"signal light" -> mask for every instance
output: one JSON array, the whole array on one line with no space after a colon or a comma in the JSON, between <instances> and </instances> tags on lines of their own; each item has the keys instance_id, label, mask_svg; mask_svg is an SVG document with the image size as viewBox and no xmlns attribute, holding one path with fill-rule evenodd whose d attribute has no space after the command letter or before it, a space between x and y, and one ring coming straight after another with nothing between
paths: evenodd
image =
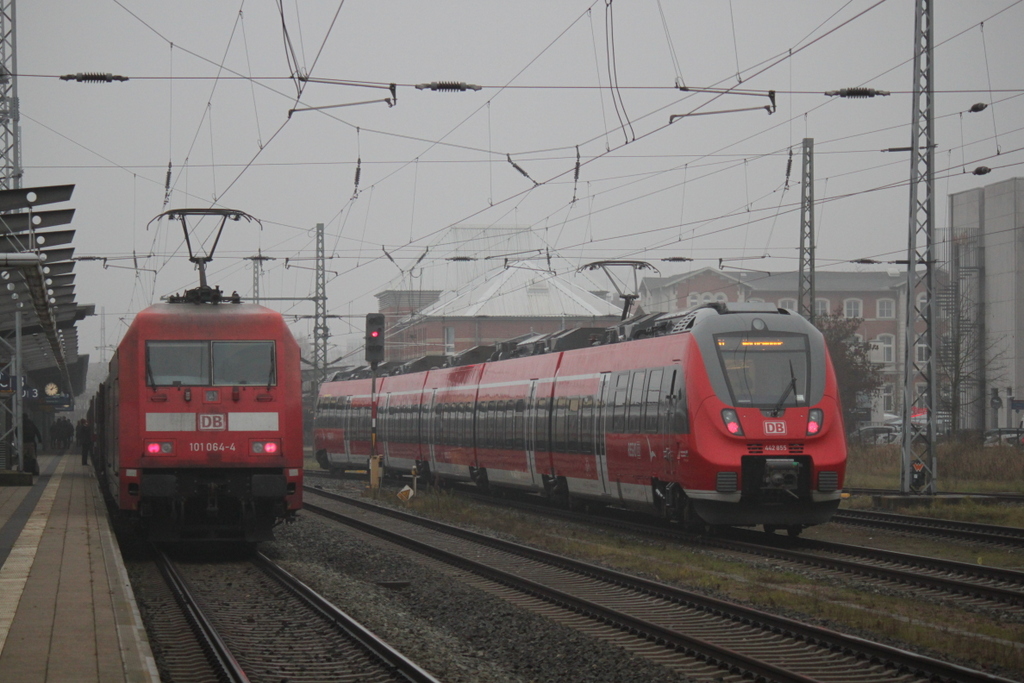
<instances>
[{"instance_id":1,"label":"signal light","mask_svg":"<svg viewBox=\"0 0 1024 683\"><path fill-rule=\"evenodd\" d=\"M374 365L384 361L385 357L385 343L384 339L385 325L385 315L378 313L371 313L366 315L365 358L367 362Z\"/></svg>"},{"instance_id":2,"label":"signal light","mask_svg":"<svg viewBox=\"0 0 1024 683\"><path fill-rule=\"evenodd\" d=\"M173 453L173 444L169 442L146 442L146 454L151 456L160 455L169 455Z\"/></svg>"},{"instance_id":3,"label":"signal light","mask_svg":"<svg viewBox=\"0 0 1024 683\"><path fill-rule=\"evenodd\" d=\"M807 435L815 435L819 433L823 425L823 411L820 409L811 409L808 414L807 430Z\"/></svg>"},{"instance_id":4,"label":"signal light","mask_svg":"<svg viewBox=\"0 0 1024 683\"><path fill-rule=\"evenodd\" d=\"M727 430L732 434L738 436L743 436L744 434L739 419L738 415L734 409L722 409L722 417Z\"/></svg>"}]
</instances>

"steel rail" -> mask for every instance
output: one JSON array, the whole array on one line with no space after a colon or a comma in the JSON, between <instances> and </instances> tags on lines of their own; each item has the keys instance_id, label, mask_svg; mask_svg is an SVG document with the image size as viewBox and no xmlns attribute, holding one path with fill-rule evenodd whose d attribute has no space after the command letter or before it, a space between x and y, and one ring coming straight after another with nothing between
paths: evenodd
<instances>
[{"instance_id":1,"label":"steel rail","mask_svg":"<svg viewBox=\"0 0 1024 683\"><path fill-rule=\"evenodd\" d=\"M921 533L955 539L990 543L1006 546L1024 547L1024 529L1018 528L903 515L893 513L853 510L843 510L835 513L831 521L836 523L865 526L903 532Z\"/></svg>"},{"instance_id":2,"label":"steel rail","mask_svg":"<svg viewBox=\"0 0 1024 683\"><path fill-rule=\"evenodd\" d=\"M887 662L896 671L922 672L926 677L941 680L970 682L1005 683L1007 679L853 636L811 625L744 606L558 555L541 550L502 540L374 504L312 488L312 493L356 507L442 532L621 586L627 587L678 604L693 606L712 614L724 615L739 623L748 624L813 645L841 652L859 652L872 661ZM402 545L415 544L416 550L435 557L446 552L359 521L347 517L343 520L376 535L386 535ZM461 556L453 555L446 561L477 571L475 563ZM307 498L304 506L315 513L324 510L333 518L344 516L310 504ZM519 581L518 577L509 577L514 581ZM507 579L495 579L506 583Z\"/></svg>"},{"instance_id":3,"label":"steel rail","mask_svg":"<svg viewBox=\"0 0 1024 683\"><path fill-rule=\"evenodd\" d=\"M353 527L428 556L471 571L497 583L511 587L587 617L635 634L640 638L651 640L680 651L699 660L731 672L739 671L748 672L759 679L781 683L815 683L815 680L757 660L698 638L656 625L624 613L577 597L550 587L474 561L468 558L375 526L304 501L304 509ZM387 509L370 505L372 512L382 512Z\"/></svg>"},{"instance_id":4,"label":"steel rail","mask_svg":"<svg viewBox=\"0 0 1024 683\"><path fill-rule=\"evenodd\" d=\"M311 609L386 665L391 672L412 683L440 683L437 679L392 647L350 616L341 610L296 577L269 559L262 553L257 553L253 561L271 577L291 592Z\"/></svg>"},{"instance_id":5,"label":"steel rail","mask_svg":"<svg viewBox=\"0 0 1024 683\"><path fill-rule=\"evenodd\" d=\"M158 566L196 634L212 665L221 672L223 678L231 683L249 683L249 679L212 623L202 611L185 581L164 552L154 547Z\"/></svg>"}]
</instances>

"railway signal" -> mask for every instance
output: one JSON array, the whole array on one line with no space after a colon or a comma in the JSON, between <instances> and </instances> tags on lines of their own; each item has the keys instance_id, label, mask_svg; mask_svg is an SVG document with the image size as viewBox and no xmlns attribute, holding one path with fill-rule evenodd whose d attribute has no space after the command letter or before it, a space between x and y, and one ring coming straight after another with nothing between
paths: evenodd
<instances>
[{"instance_id":1,"label":"railway signal","mask_svg":"<svg viewBox=\"0 0 1024 683\"><path fill-rule=\"evenodd\" d=\"M377 313L368 313L366 317L365 354L365 360L372 365L383 362L385 357L385 345L384 338L385 318L383 314Z\"/></svg>"}]
</instances>

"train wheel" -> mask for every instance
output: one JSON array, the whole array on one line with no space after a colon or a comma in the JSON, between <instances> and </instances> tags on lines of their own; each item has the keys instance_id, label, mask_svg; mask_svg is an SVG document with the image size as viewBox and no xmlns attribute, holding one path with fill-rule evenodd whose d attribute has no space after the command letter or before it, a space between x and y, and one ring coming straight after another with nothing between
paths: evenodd
<instances>
[{"instance_id":1,"label":"train wheel","mask_svg":"<svg viewBox=\"0 0 1024 683\"><path fill-rule=\"evenodd\" d=\"M764 532L768 534L775 534L778 528L776 525L765 524L763 527Z\"/></svg>"},{"instance_id":2,"label":"train wheel","mask_svg":"<svg viewBox=\"0 0 1024 683\"><path fill-rule=\"evenodd\" d=\"M804 528L800 525L792 525L787 527L787 532L789 537L795 538L799 536Z\"/></svg>"}]
</instances>

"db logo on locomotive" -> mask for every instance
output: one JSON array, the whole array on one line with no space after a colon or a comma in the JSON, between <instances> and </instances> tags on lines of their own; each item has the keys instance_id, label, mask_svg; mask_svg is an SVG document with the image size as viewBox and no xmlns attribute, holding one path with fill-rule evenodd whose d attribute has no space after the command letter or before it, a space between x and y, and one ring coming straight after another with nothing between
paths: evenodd
<instances>
[{"instance_id":1,"label":"db logo on locomotive","mask_svg":"<svg viewBox=\"0 0 1024 683\"><path fill-rule=\"evenodd\" d=\"M786 421L764 421L764 430L765 434L784 435L786 434Z\"/></svg>"},{"instance_id":2,"label":"db logo on locomotive","mask_svg":"<svg viewBox=\"0 0 1024 683\"><path fill-rule=\"evenodd\" d=\"M222 414L199 414L199 430L208 431L222 431L226 429L226 415Z\"/></svg>"}]
</instances>

